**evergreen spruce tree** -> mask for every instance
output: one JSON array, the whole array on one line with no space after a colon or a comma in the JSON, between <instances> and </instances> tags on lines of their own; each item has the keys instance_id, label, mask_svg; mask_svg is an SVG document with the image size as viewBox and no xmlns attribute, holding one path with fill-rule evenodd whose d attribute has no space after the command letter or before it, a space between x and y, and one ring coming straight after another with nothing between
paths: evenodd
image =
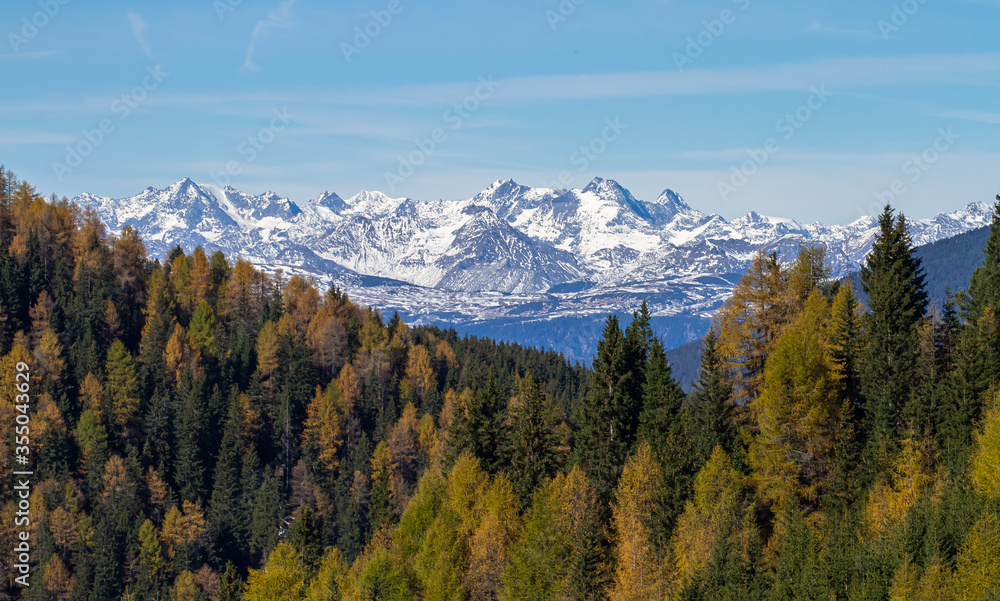
<instances>
[{"instance_id":1,"label":"evergreen spruce tree","mask_svg":"<svg viewBox=\"0 0 1000 601\"><path fill-rule=\"evenodd\" d=\"M661 547L666 548L677 517L683 510L685 501L689 494L695 468L692 462L692 445L685 427L685 421L681 410L684 394L679 384L673 379L671 367L666 358L660 338L653 338L645 370L646 377L643 395L643 406L638 429L638 438L650 444L653 455L658 461L660 478L656 502L659 509L656 519L654 537Z\"/></svg>"},{"instance_id":2,"label":"evergreen spruce tree","mask_svg":"<svg viewBox=\"0 0 1000 601\"><path fill-rule=\"evenodd\" d=\"M733 405L731 399L732 390L725 380L722 361L718 349L718 336L713 326L703 339L699 377L690 396L690 401L685 411L685 417L688 424L687 432L690 438L692 464L696 471L707 462L714 448L720 445L729 455L734 455L736 444L736 430L733 420Z\"/></svg>"},{"instance_id":3,"label":"evergreen spruce tree","mask_svg":"<svg viewBox=\"0 0 1000 601\"><path fill-rule=\"evenodd\" d=\"M826 574L812 532L807 528L802 516L797 508L792 508L778 517L781 543L771 589L766 598L776 601L828 601L833 595L826 578Z\"/></svg>"},{"instance_id":4,"label":"evergreen spruce tree","mask_svg":"<svg viewBox=\"0 0 1000 601\"><path fill-rule=\"evenodd\" d=\"M538 381L528 372L519 382L518 404L510 416L510 474L511 482L523 505L527 505L538 485L546 478L552 477L563 464L565 457L562 447L564 440L560 421L556 409Z\"/></svg>"},{"instance_id":5,"label":"evergreen spruce tree","mask_svg":"<svg viewBox=\"0 0 1000 601\"><path fill-rule=\"evenodd\" d=\"M179 392L181 405L175 419L175 426L177 451L174 478L180 493L181 500L200 503L204 495L205 475L204 476L203 435L205 412L203 407L201 378L195 380L188 369L184 371Z\"/></svg>"},{"instance_id":6,"label":"evergreen spruce tree","mask_svg":"<svg viewBox=\"0 0 1000 601\"><path fill-rule=\"evenodd\" d=\"M507 400L506 395L495 378L491 377L485 387L473 390L468 408L459 409L454 420L449 437L449 457L453 460L468 449L479 461L484 470L492 474L498 473L505 464L505 452L508 446L506 439L507 433L504 423L507 418Z\"/></svg>"},{"instance_id":7,"label":"evergreen spruce tree","mask_svg":"<svg viewBox=\"0 0 1000 601\"><path fill-rule=\"evenodd\" d=\"M211 548L214 552L219 563L235 561L244 562L246 558L241 556L241 542L246 539L244 534L245 524L240 518L239 511L242 501L242 488L240 480L241 464L241 456L244 450L240 427L238 396L234 391L225 425L214 472L213 484L208 513L209 528L208 533Z\"/></svg>"},{"instance_id":8,"label":"evergreen spruce tree","mask_svg":"<svg viewBox=\"0 0 1000 601\"><path fill-rule=\"evenodd\" d=\"M841 381L845 398L853 404L860 404L859 357L863 345L860 307L850 281L846 280L841 285L833 301L831 322L829 329L829 340L832 357L841 369Z\"/></svg>"},{"instance_id":9,"label":"evergreen spruce tree","mask_svg":"<svg viewBox=\"0 0 1000 601\"><path fill-rule=\"evenodd\" d=\"M651 327L651 318L647 304L644 299L639 309L633 312L632 321L625 330L625 344L626 364L633 367L633 376L629 384L630 388L629 394L641 403L645 381L645 371L647 360L656 337Z\"/></svg>"},{"instance_id":10,"label":"evergreen spruce tree","mask_svg":"<svg viewBox=\"0 0 1000 601\"><path fill-rule=\"evenodd\" d=\"M302 509L293 526L291 534L291 544L295 549L299 557L301 570L307 581L315 575L323 549L316 529L312 510L307 507Z\"/></svg>"},{"instance_id":11,"label":"evergreen spruce tree","mask_svg":"<svg viewBox=\"0 0 1000 601\"><path fill-rule=\"evenodd\" d=\"M142 457L147 464L152 465L162 474L173 474L174 463L173 458L175 449L173 431L175 417L173 403L170 393L158 386L153 392L143 422L145 437L142 449Z\"/></svg>"},{"instance_id":12,"label":"evergreen spruce tree","mask_svg":"<svg viewBox=\"0 0 1000 601\"><path fill-rule=\"evenodd\" d=\"M630 363L631 355L616 316L609 314L593 363L593 373L587 394L581 401L576 418L577 429L575 446L577 461L596 490L602 522L609 517L609 503L622 469L635 441L641 406L641 396L636 395L635 385L639 372L639 367Z\"/></svg>"},{"instance_id":13,"label":"evergreen spruce tree","mask_svg":"<svg viewBox=\"0 0 1000 601\"><path fill-rule=\"evenodd\" d=\"M224 572L221 579L221 584L217 594L218 601L241 601L242 597L243 581L236 570L236 566L231 562L227 562Z\"/></svg>"},{"instance_id":14,"label":"evergreen spruce tree","mask_svg":"<svg viewBox=\"0 0 1000 601\"><path fill-rule=\"evenodd\" d=\"M253 496L251 507L251 518L249 538L249 548L254 563L262 563L278 543L278 530L282 516L282 499L280 483L280 473L265 466L261 484Z\"/></svg>"},{"instance_id":15,"label":"evergreen spruce tree","mask_svg":"<svg viewBox=\"0 0 1000 601\"><path fill-rule=\"evenodd\" d=\"M917 350L917 326L924 317L927 305L927 297L924 287L924 276L920 259L914 255L914 250L904 215L896 217L892 208L887 205L879 218L879 232L861 271L862 286L868 297L868 310L862 321L867 337L866 344L862 352L861 371L862 392L864 396L863 424L866 443L864 454L868 478L886 467L895 454L896 443L901 437L903 428L902 417L903 405L910 396Z\"/></svg>"}]
</instances>

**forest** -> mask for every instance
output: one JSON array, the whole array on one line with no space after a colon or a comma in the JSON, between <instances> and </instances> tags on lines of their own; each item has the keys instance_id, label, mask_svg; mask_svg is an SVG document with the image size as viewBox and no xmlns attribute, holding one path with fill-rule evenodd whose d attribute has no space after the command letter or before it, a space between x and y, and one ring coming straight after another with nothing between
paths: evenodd
<instances>
[{"instance_id":1,"label":"forest","mask_svg":"<svg viewBox=\"0 0 1000 601\"><path fill-rule=\"evenodd\" d=\"M589 369L553 353L404 323L301 276L263 273L243 258L179 247L153 260L133 228L112 236L94 212L37 191L0 167L0 599L77 601L192 600L474 600L963 600L1000 598L1000 194L983 259L965 289L935 309L903 215L886 206L879 219L880 232L860 274L860 289L831 275L823 248L803 247L790 265L760 252L702 341L700 369L691 394L682 392L644 306L626 324L609 315ZM19 499L16 458L30 458L30 525L18 523ZM29 587L17 580L17 546L26 527L30 539ZM27 404L20 378L31 373ZM30 423L28 441L15 427Z\"/></svg>"}]
</instances>

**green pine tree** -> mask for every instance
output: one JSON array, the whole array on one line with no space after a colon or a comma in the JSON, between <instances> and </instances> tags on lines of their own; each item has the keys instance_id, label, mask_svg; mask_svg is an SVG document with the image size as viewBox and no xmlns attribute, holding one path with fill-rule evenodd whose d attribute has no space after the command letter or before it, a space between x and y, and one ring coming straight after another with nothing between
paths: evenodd
<instances>
[{"instance_id":1,"label":"green pine tree","mask_svg":"<svg viewBox=\"0 0 1000 601\"><path fill-rule=\"evenodd\" d=\"M516 493L520 496L522 503L526 505L537 487L545 478L554 476L565 460L563 445L565 437L561 431L562 427L557 410L539 382L528 372L519 382L518 404L510 416L510 460L509 477Z\"/></svg>"},{"instance_id":2,"label":"green pine tree","mask_svg":"<svg viewBox=\"0 0 1000 601\"><path fill-rule=\"evenodd\" d=\"M840 366L842 385L845 397L853 404L860 404L859 358L863 345L860 307L850 281L846 280L841 285L833 302L831 322L829 328L829 340L832 358Z\"/></svg>"},{"instance_id":3,"label":"green pine tree","mask_svg":"<svg viewBox=\"0 0 1000 601\"><path fill-rule=\"evenodd\" d=\"M504 424L507 418L507 397L495 378L491 377L485 387L473 390L469 406L463 412L460 408L450 429L448 454L452 461L467 450L473 454L488 473L495 474L506 464L507 432Z\"/></svg>"},{"instance_id":4,"label":"green pine tree","mask_svg":"<svg viewBox=\"0 0 1000 601\"><path fill-rule=\"evenodd\" d=\"M176 447L176 457L174 479L179 490L181 499L193 502L201 502L204 496L205 476L205 463L203 455L204 442L205 414L202 396L203 378L195 379L191 374L189 369L184 371L178 393L182 404L175 417Z\"/></svg>"},{"instance_id":5,"label":"green pine tree","mask_svg":"<svg viewBox=\"0 0 1000 601\"><path fill-rule=\"evenodd\" d=\"M240 553L245 539L245 524L240 518L239 512L242 502L243 489L240 477L241 467L241 456L245 452L240 427L240 419L238 401L238 395L235 391L231 396L229 412L224 427L214 472L213 487L208 508L209 538L211 547L220 561L244 560Z\"/></svg>"},{"instance_id":6,"label":"green pine tree","mask_svg":"<svg viewBox=\"0 0 1000 601\"><path fill-rule=\"evenodd\" d=\"M964 323L957 333L954 374L943 394L940 423L943 451L951 461L961 461L971 441L971 425L980 416L984 394L1000 377L1000 196L998 194L982 263L974 272L967 291L956 296L960 316Z\"/></svg>"},{"instance_id":7,"label":"green pine tree","mask_svg":"<svg viewBox=\"0 0 1000 601\"><path fill-rule=\"evenodd\" d=\"M638 429L638 438L649 443L660 465L660 480L658 505L660 509L655 522L657 543L665 549L677 518L683 510L685 500L689 495L695 467L692 463L692 449L681 409L684 395L680 385L673 379L671 367L666 358L663 346L659 338L653 338L645 370L646 377L643 395L643 406Z\"/></svg>"},{"instance_id":8,"label":"green pine tree","mask_svg":"<svg viewBox=\"0 0 1000 601\"><path fill-rule=\"evenodd\" d=\"M254 563L262 564L278 542L278 529L281 524L282 512L282 497L280 483L280 473L265 466L261 483L253 496L251 507L251 518L249 538L249 549Z\"/></svg>"},{"instance_id":9,"label":"green pine tree","mask_svg":"<svg viewBox=\"0 0 1000 601\"><path fill-rule=\"evenodd\" d=\"M576 418L576 459L597 491L598 505L601 509L603 521L610 516L609 503L623 466L635 442L642 398L635 390L640 373L639 367L630 362L634 357L614 315L609 315L593 363L593 372L587 394L581 401Z\"/></svg>"},{"instance_id":10,"label":"green pine tree","mask_svg":"<svg viewBox=\"0 0 1000 601\"><path fill-rule=\"evenodd\" d=\"M895 453L896 444L903 432L903 405L910 397L917 351L917 326L924 317L927 305L921 261L915 254L904 215L895 216L893 209L887 205L879 218L879 232L861 271L862 286L868 297L868 310L862 321L867 337L861 360L861 381L864 398L863 416L864 434L867 442L864 453L868 478L886 468Z\"/></svg>"},{"instance_id":11,"label":"green pine tree","mask_svg":"<svg viewBox=\"0 0 1000 601\"><path fill-rule=\"evenodd\" d=\"M735 455L736 443L736 427L733 420L732 388L726 383L723 366L718 347L718 336L714 328L710 328L703 340L698 381L695 384L685 414L690 438L692 463L696 470L706 463L715 447L720 446L731 456Z\"/></svg>"}]
</instances>

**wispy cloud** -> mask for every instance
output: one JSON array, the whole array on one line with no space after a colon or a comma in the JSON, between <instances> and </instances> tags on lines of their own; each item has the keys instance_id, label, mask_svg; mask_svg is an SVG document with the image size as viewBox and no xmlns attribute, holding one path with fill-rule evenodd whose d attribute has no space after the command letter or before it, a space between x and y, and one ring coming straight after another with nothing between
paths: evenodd
<instances>
[{"instance_id":1,"label":"wispy cloud","mask_svg":"<svg viewBox=\"0 0 1000 601\"><path fill-rule=\"evenodd\" d=\"M146 23L142 17L139 14L129 11L127 15L129 20L132 32L134 38L148 58L152 58L152 53L145 37Z\"/></svg>"},{"instance_id":2,"label":"wispy cloud","mask_svg":"<svg viewBox=\"0 0 1000 601\"><path fill-rule=\"evenodd\" d=\"M6 132L0 132L0 146L13 146L43 144L68 144L75 141L76 137L72 135L45 132L29 131L8 131Z\"/></svg>"},{"instance_id":3,"label":"wispy cloud","mask_svg":"<svg viewBox=\"0 0 1000 601\"><path fill-rule=\"evenodd\" d=\"M247 49L244 63L241 68L245 70L257 70L258 66L254 63L253 58L257 42L264 36L275 29L288 29L291 25L289 17L291 9L296 0L285 0L276 11L269 13L266 18L257 22L251 34L250 40Z\"/></svg>"},{"instance_id":4,"label":"wispy cloud","mask_svg":"<svg viewBox=\"0 0 1000 601\"><path fill-rule=\"evenodd\" d=\"M25 60L30 59L43 58L62 54L62 50L51 50L47 51L43 51L16 53L0 54L0 60L12 59L19 60Z\"/></svg>"},{"instance_id":5,"label":"wispy cloud","mask_svg":"<svg viewBox=\"0 0 1000 601\"><path fill-rule=\"evenodd\" d=\"M497 79L496 102L513 103L693 95L763 93L809 91L812 86L824 85L833 92L900 85L938 85L942 84L993 85L1000 70L1000 53L898 57L860 57L818 60L727 69L568 75L547 75ZM149 100L148 105L187 106L201 111L243 114L252 105L284 105L330 107L417 106L450 105L474 92L479 82L465 81L363 89L341 92L307 92L292 90L243 92L160 94ZM59 102L37 101L0 104L1 111L22 113L83 112L106 109L112 97Z\"/></svg>"},{"instance_id":6,"label":"wispy cloud","mask_svg":"<svg viewBox=\"0 0 1000 601\"><path fill-rule=\"evenodd\" d=\"M956 111L945 113L943 116L947 118L952 118L991 124L1000 124L1000 113L990 113L978 111Z\"/></svg>"},{"instance_id":7,"label":"wispy cloud","mask_svg":"<svg viewBox=\"0 0 1000 601\"><path fill-rule=\"evenodd\" d=\"M808 91L814 86L825 85L832 91L901 85L956 83L993 84L995 74L1000 73L1000 53L895 57L854 57L724 69L568 75L545 75L497 79L496 101L509 102L579 100L614 98ZM377 105L449 105L467 96L476 88L477 81L410 85L343 92L310 94L294 93L257 93L160 97L158 101L199 105L239 101L278 102L301 104L370 106Z\"/></svg>"},{"instance_id":8,"label":"wispy cloud","mask_svg":"<svg viewBox=\"0 0 1000 601\"><path fill-rule=\"evenodd\" d=\"M874 37L874 32L868 29L855 29L841 28L823 25L817 22L813 22L810 26L806 28L805 32L814 34L823 35L831 37Z\"/></svg>"}]
</instances>

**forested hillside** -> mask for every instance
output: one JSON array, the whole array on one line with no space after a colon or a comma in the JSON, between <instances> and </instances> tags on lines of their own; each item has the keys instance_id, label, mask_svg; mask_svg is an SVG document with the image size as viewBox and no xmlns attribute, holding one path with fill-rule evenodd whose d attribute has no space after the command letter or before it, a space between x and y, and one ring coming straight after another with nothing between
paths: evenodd
<instances>
[{"instance_id":1,"label":"forested hillside","mask_svg":"<svg viewBox=\"0 0 1000 601\"><path fill-rule=\"evenodd\" d=\"M953 295L967 287L972 273L983 262L983 254L991 229L987 227L974 230L916 248L915 255L920 258L926 273L928 296L932 303L939 306L946 300L949 289Z\"/></svg>"},{"instance_id":2,"label":"forested hillside","mask_svg":"<svg viewBox=\"0 0 1000 601\"><path fill-rule=\"evenodd\" d=\"M44 200L25 182L12 182L13 195L0 195L0 514L1 599L349 600L979 599L1000 597L1000 361L1000 212L995 218L984 261L963 296L931 318L922 274L902 217L885 208L879 237L861 276L869 310L861 311L851 286L831 283L823 250L804 248L792 265L760 253L703 343L698 381L691 395L681 392L644 310L624 324L609 316L590 369L568 364L562 356L428 328L413 328L303 279L263 274L241 259L181 247L152 262L134 230L109 237L97 217L65 201ZM19 498L15 457L30 457L30 587L16 582ZM14 437L20 414L30 417L30 442ZM26 402L17 376L27 370L31 382Z\"/></svg>"}]
</instances>

